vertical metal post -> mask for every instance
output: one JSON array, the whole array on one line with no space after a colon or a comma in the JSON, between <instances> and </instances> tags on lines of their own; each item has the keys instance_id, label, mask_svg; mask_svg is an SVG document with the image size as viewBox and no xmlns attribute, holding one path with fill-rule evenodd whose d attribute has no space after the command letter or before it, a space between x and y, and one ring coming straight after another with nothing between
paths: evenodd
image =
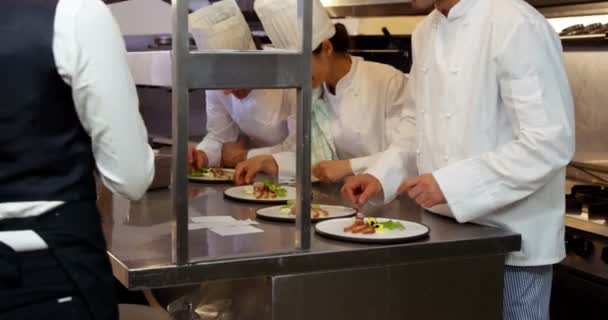
<instances>
[{"instance_id":1,"label":"vertical metal post","mask_svg":"<svg viewBox=\"0 0 608 320\"><path fill-rule=\"evenodd\" d=\"M297 131L297 136L296 185L299 192L296 201L296 208L298 213L296 224L296 246L298 249L307 250L311 248L311 222L310 209L312 193L311 182L311 114L312 92L312 72L311 68L312 50L312 19L313 5L311 0L298 0L298 15L303 23L301 32L302 36L301 68L300 72L301 86L298 90Z\"/></svg>"},{"instance_id":2,"label":"vertical metal post","mask_svg":"<svg viewBox=\"0 0 608 320\"><path fill-rule=\"evenodd\" d=\"M189 110L189 87L187 69L189 58L188 8L190 0L172 0L172 19L173 23L172 38L172 140L173 144L172 189L172 208L175 219L175 227L173 231L173 259L175 264L185 264L189 262L188 251L188 183L187 176L188 170L187 149L189 134L188 122Z\"/></svg>"}]
</instances>

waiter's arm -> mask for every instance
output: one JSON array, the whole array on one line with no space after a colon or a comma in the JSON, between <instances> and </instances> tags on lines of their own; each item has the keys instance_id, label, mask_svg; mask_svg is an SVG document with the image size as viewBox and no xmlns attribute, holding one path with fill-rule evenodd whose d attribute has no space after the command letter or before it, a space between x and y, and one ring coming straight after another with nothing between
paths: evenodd
<instances>
[{"instance_id":1,"label":"waiter's arm","mask_svg":"<svg viewBox=\"0 0 608 320\"><path fill-rule=\"evenodd\" d=\"M448 166L433 173L456 219L461 222L467 222L525 198L540 189L558 172L564 168L574 155L574 144L573 104L564 70L559 42L543 25L522 22L511 29L503 48L496 58L501 98L516 132L517 138L494 151Z\"/></svg>"},{"instance_id":2,"label":"waiter's arm","mask_svg":"<svg viewBox=\"0 0 608 320\"><path fill-rule=\"evenodd\" d=\"M73 32L58 35L54 44L55 58L59 73L67 84L72 87L73 98L79 118L84 128L91 138L93 152L97 168L105 185L112 191L133 200L141 198L149 186L154 176L154 155L148 143L147 131L138 109L139 104L135 86L127 64L126 51L121 33L109 9L101 1L82 1L80 7L75 7L71 13L72 19L57 21L74 24L71 28L61 28Z\"/></svg>"}]
</instances>

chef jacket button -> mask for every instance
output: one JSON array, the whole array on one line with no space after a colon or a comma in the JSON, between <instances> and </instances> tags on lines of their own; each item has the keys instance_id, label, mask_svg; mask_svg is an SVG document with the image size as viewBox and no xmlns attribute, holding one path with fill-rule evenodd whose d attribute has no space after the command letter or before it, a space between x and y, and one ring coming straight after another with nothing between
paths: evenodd
<instances>
[{"instance_id":1,"label":"chef jacket button","mask_svg":"<svg viewBox=\"0 0 608 320\"><path fill-rule=\"evenodd\" d=\"M445 116L448 120L449 119L452 117L452 114L450 113L446 113Z\"/></svg>"},{"instance_id":2,"label":"chef jacket button","mask_svg":"<svg viewBox=\"0 0 608 320\"><path fill-rule=\"evenodd\" d=\"M424 66L426 67L422 67L421 69L424 74L427 74L428 72L428 67Z\"/></svg>"},{"instance_id":3,"label":"chef jacket button","mask_svg":"<svg viewBox=\"0 0 608 320\"><path fill-rule=\"evenodd\" d=\"M449 161L449 156L445 155L443 158L445 162Z\"/></svg>"},{"instance_id":4,"label":"chef jacket button","mask_svg":"<svg viewBox=\"0 0 608 320\"><path fill-rule=\"evenodd\" d=\"M416 154L420 155L421 154L421 150L419 149L417 149L416 152Z\"/></svg>"},{"instance_id":5,"label":"chef jacket button","mask_svg":"<svg viewBox=\"0 0 608 320\"><path fill-rule=\"evenodd\" d=\"M451 74L456 75L458 75L460 71L459 69L453 68L450 70Z\"/></svg>"}]
</instances>

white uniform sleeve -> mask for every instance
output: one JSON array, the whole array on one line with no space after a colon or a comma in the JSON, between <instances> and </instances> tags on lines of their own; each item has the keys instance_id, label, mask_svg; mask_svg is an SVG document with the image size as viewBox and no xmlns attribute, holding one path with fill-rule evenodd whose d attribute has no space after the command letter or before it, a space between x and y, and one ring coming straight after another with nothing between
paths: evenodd
<instances>
[{"instance_id":1,"label":"white uniform sleeve","mask_svg":"<svg viewBox=\"0 0 608 320\"><path fill-rule=\"evenodd\" d=\"M386 120L391 123L388 125L387 136L389 136L391 144L387 150L379 155L376 161L366 172L375 177L381 182L384 193L383 195L384 199L372 199L372 202L391 202L397 195L397 191L400 185L407 177L416 175L417 171L416 154L415 150L416 142L416 113L414 96L415 88L415 70L416 66L414 64L408 81L406 76L404 75L405 80L402 86L398 86L402 93L396 101L400 104L399 108L393 108L400 111L400 116L397 118L393 118Z\"/></svg>"},{"instance_id":2,"label":"white uniform sleeve","mask_svg":"<svg viewBox=\"0 0 608 320\"><path fill-rule=\"evenodd\" d=\"M154 154L148 143L147 132L138 109L139 104L135 86L128 67L123 37L109 9L100 1L80 1L81 5L65 2L65 8L72 7L73 24L66 28L63 36L59 36L55 47L56 61L59 73L72 89L73 98L79 118L84 128L91 138L93 152L97 168L105 185L112 191L133 200L141 198L149 186L154 176Z\"/></svg>"},{"instance_id":3,"label":"white uniform sleeve","mask_svg":"<svg viewBox=\"0 0 608 320\"><path fill-rule=\"evenodd\" d=\"M377 153L375 154L370 156L355 158L349 160L351 166L352 172L356 175L363 173L367 169L371 167L372 165L378 161L383 153Z\"/></svg>"},{"instance_id":4,"label":"white uniform sleeve","mask_svg":"<svg viewBox=\"0 0 608 320\"><path fill-rule=\"evenodd\" d=\"M396 140L400 139L400 121L404 109L406 98L406 94L407 76L399 71L395 70L395 75L388 82L385 88L385 95L387 98L387 105L385 111L385 137L387 141L387 145L390 147ZM351 159L350 162L352 170L354 174L360 174L369 168L377 161L378 161L384 152L385 151L368 156Z\"/></svg>"},{"instance_id":5,"label":"white uniform sleeve","mask_svg":"<svg viewBox=\"0 0 608 320\"><path fill-rule=\"evenodd\" d=\"M234 142L238 140L240 130L237 124L234 122L225 105L226 101L223 96L223 92L219 91L206 91L207 135L197 147L197 150L204 151L209 161L208 167L218 167L221 163L223 143ZM228 99L231 97L225 97Z\"/></svg>"},{"instance_id":6,"label":"white uniform sleeve","mask_svg":"<svg viewBox=\"0 0 608 320\"><path fill-rule=\"evenodd\" d=\"M574 152L574 144L573 103L567 82L561 55L561 48L556 37L551 37L543 25L523 22L511 29L502 49L496 58L499 77L499 87L503 104L510 116L517 138L494 151L450 165L433 173L445 195L454 217L460 222L468 222L527 197L542 187L571 160Z\"/></svg>"},{"instance_id":7,"label":"white uniform sleeve","mask_svg":"<svg viewBox=\"0 0 608 320\"><path fill-rule=\"evenodd\" d=\"M288 137L280 144L274 146L249 150L247 157L250 158L260 155L272 155L276 162L279 170L279 180L286 180L293 179L296 174L296 123L297 101L297 90L286 90L284 102L289 110L289 116L287 117L288 133Z\"/></svg>"}]
</instances>

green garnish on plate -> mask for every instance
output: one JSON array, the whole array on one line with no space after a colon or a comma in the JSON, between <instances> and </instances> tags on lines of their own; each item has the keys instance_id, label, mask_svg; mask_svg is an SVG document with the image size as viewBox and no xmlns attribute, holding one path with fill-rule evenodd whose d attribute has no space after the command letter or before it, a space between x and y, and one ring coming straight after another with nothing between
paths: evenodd
<instances>
[{"instance_id":1,"label":"green garnish on plate","mask_svg":"<svg viewBox=\"0 0 608 320\"><path fill-rule=\"evenodd\" d=\"M206 168L205 168L198 170L194 171L189 175L192 177L206 177L208 174L208 169Z\"/></svg>"},{"instance_id":2,"label":"green garnish on plate","mask_svg":"<svg viewBox=\"0 0 608 320\"><path fill-rule=\"evenodd\" d=\"M272 192L278 197L286 197L287 195L287 190L282 186L280 184L274 183L266 179L262 180L266 188Z\"/></svg>"},{"instance_id":3,"label":"green garnish on plate","mask_svg":"<svg viewBox=\"0 0 608 320\"><path fill-rule=\"evenodd\" d=\"M383 222L382 224L386 230L404 230L406 229L404 225L400 222L392 221L394 220L388 220L390 221Z\"/></svg>"}]
</instances>

